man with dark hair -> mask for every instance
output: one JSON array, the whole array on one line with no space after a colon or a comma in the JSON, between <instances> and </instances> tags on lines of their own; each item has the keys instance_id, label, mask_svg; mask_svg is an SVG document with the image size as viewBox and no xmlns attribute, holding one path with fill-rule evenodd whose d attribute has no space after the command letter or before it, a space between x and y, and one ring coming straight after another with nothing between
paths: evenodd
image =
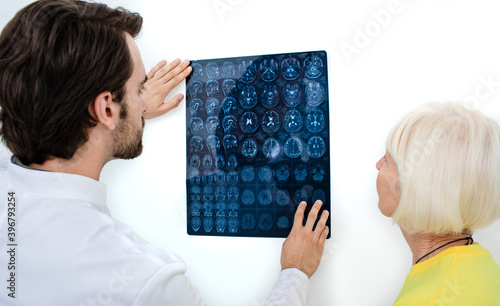
<instances>
[{"instance_id":1,"label":"man with dark hair","mask_svg":"<svg viewBox=\"0 0 500 306\"><path fill-rule=\"evenodd\" d=\"M14 155L8 160L0 160L0 190L2 198L0 228L2 245L8 245L8 252L0 252L2 277L7 277L8 288L0 296L0 305L203 305L202 299L185 275L186 265L175 255L150 245L135 234L131 228L112 218L106 206L106 188L98 180L105 164L114 159L130 159L141 155L144 119L160 116L179 104L184 96L178 95L167 103L162 103L170 91L187 77L191 71L188 61L177 60L168 65L163 60L146 76L139 50L133 39L142 29L142 17L122 9L111 9L105 5L75 0L40 0L25 7L4 28L0 37L0 136ZM308 281L318 267L328 230L326 226L327 212L323 213L314 227L321 204L319 200L311 209L307 222L303 224L306 202L299 205L291 233L284 243L281 257L282 271L266 303L270 305L303 305L307 303Z\"/></svg>"}]
</instances>

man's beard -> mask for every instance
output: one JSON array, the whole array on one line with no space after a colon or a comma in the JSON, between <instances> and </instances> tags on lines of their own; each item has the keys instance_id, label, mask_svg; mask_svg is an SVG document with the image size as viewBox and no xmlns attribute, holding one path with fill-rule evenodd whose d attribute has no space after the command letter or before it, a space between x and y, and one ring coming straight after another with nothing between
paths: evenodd
<instances>
[{"instance_id":1,"label":"man's beard","mask_svg":"<svg viewBox=\"0 0 500 306\"><path fill-rule=\"evenodd\" d=\"M132 159L138 157L142 153L143 147L142 141L143 129L145 125L145 121L142 117L142 129L135 129L131 121L127 120L128 114L123 101L121 106L120 115L121 119L116 129L115 134L113 141L113 157L119 159Z\"/></svg>"}]
</instances>

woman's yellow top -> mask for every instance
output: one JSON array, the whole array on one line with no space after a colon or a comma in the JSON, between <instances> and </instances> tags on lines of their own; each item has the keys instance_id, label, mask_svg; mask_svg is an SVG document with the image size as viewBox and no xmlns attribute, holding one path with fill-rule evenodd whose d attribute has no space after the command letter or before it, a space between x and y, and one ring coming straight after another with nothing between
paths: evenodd
<instances>
[{"instance_id":1,"label":"woman's yellow top","mask_svg":"<svg viewBox=\"0 0 500 306\"><path fill-rule=\"evenodd\" d=\"M452 247L445 250L433 257L417 264L412 267L400 292L394 304L398 306L409 305L428 306L451 305L465 306L484 305L500 305L500 267L485 248L478 244Z\"/></svg>"}]
</instances>

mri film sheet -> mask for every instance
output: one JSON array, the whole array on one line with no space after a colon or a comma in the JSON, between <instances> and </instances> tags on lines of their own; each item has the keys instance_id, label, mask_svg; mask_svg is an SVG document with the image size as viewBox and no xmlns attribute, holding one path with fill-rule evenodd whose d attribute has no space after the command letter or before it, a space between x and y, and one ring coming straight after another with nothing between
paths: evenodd
<instances>
[{"instance_id":1,"label":"mri film sheet","mask_svg":"<svg viewBox=\"0 0 500 306\"><path fill-rule=\"evenodd\" d=\"M199 235L266 237L287 237L291 229L297 205L302 201L308 201L306 213L318 198L324 202L322 209L330 210L329 110L327 64L326 51L305 52L191 61L193 71L187 80L186 95L187 179L187 234Z\"/></svg>"}]
</instances>

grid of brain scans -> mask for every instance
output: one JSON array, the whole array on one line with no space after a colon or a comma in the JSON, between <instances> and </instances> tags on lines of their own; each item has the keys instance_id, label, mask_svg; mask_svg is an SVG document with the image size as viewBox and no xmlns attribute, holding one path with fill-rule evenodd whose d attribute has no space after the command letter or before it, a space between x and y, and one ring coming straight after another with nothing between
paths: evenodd
<instances>
[{"instance_id":1,"label":"grid of brain scans","mask_svg":"<svg viewBox=\"0 0 500 306\"><path fill-rule=\"evenodd\" d=\"M318 198L324 202L323 209L330 210L329 109L327 63L327 55L325 51L306 52L199 60L192 61L193 70L187 81L186 93L187 181L187 234L198 235L263 237L287 237L292 227L294 214L300 201L307 201L310 207Z\"/></svg>"}]
</instances>

